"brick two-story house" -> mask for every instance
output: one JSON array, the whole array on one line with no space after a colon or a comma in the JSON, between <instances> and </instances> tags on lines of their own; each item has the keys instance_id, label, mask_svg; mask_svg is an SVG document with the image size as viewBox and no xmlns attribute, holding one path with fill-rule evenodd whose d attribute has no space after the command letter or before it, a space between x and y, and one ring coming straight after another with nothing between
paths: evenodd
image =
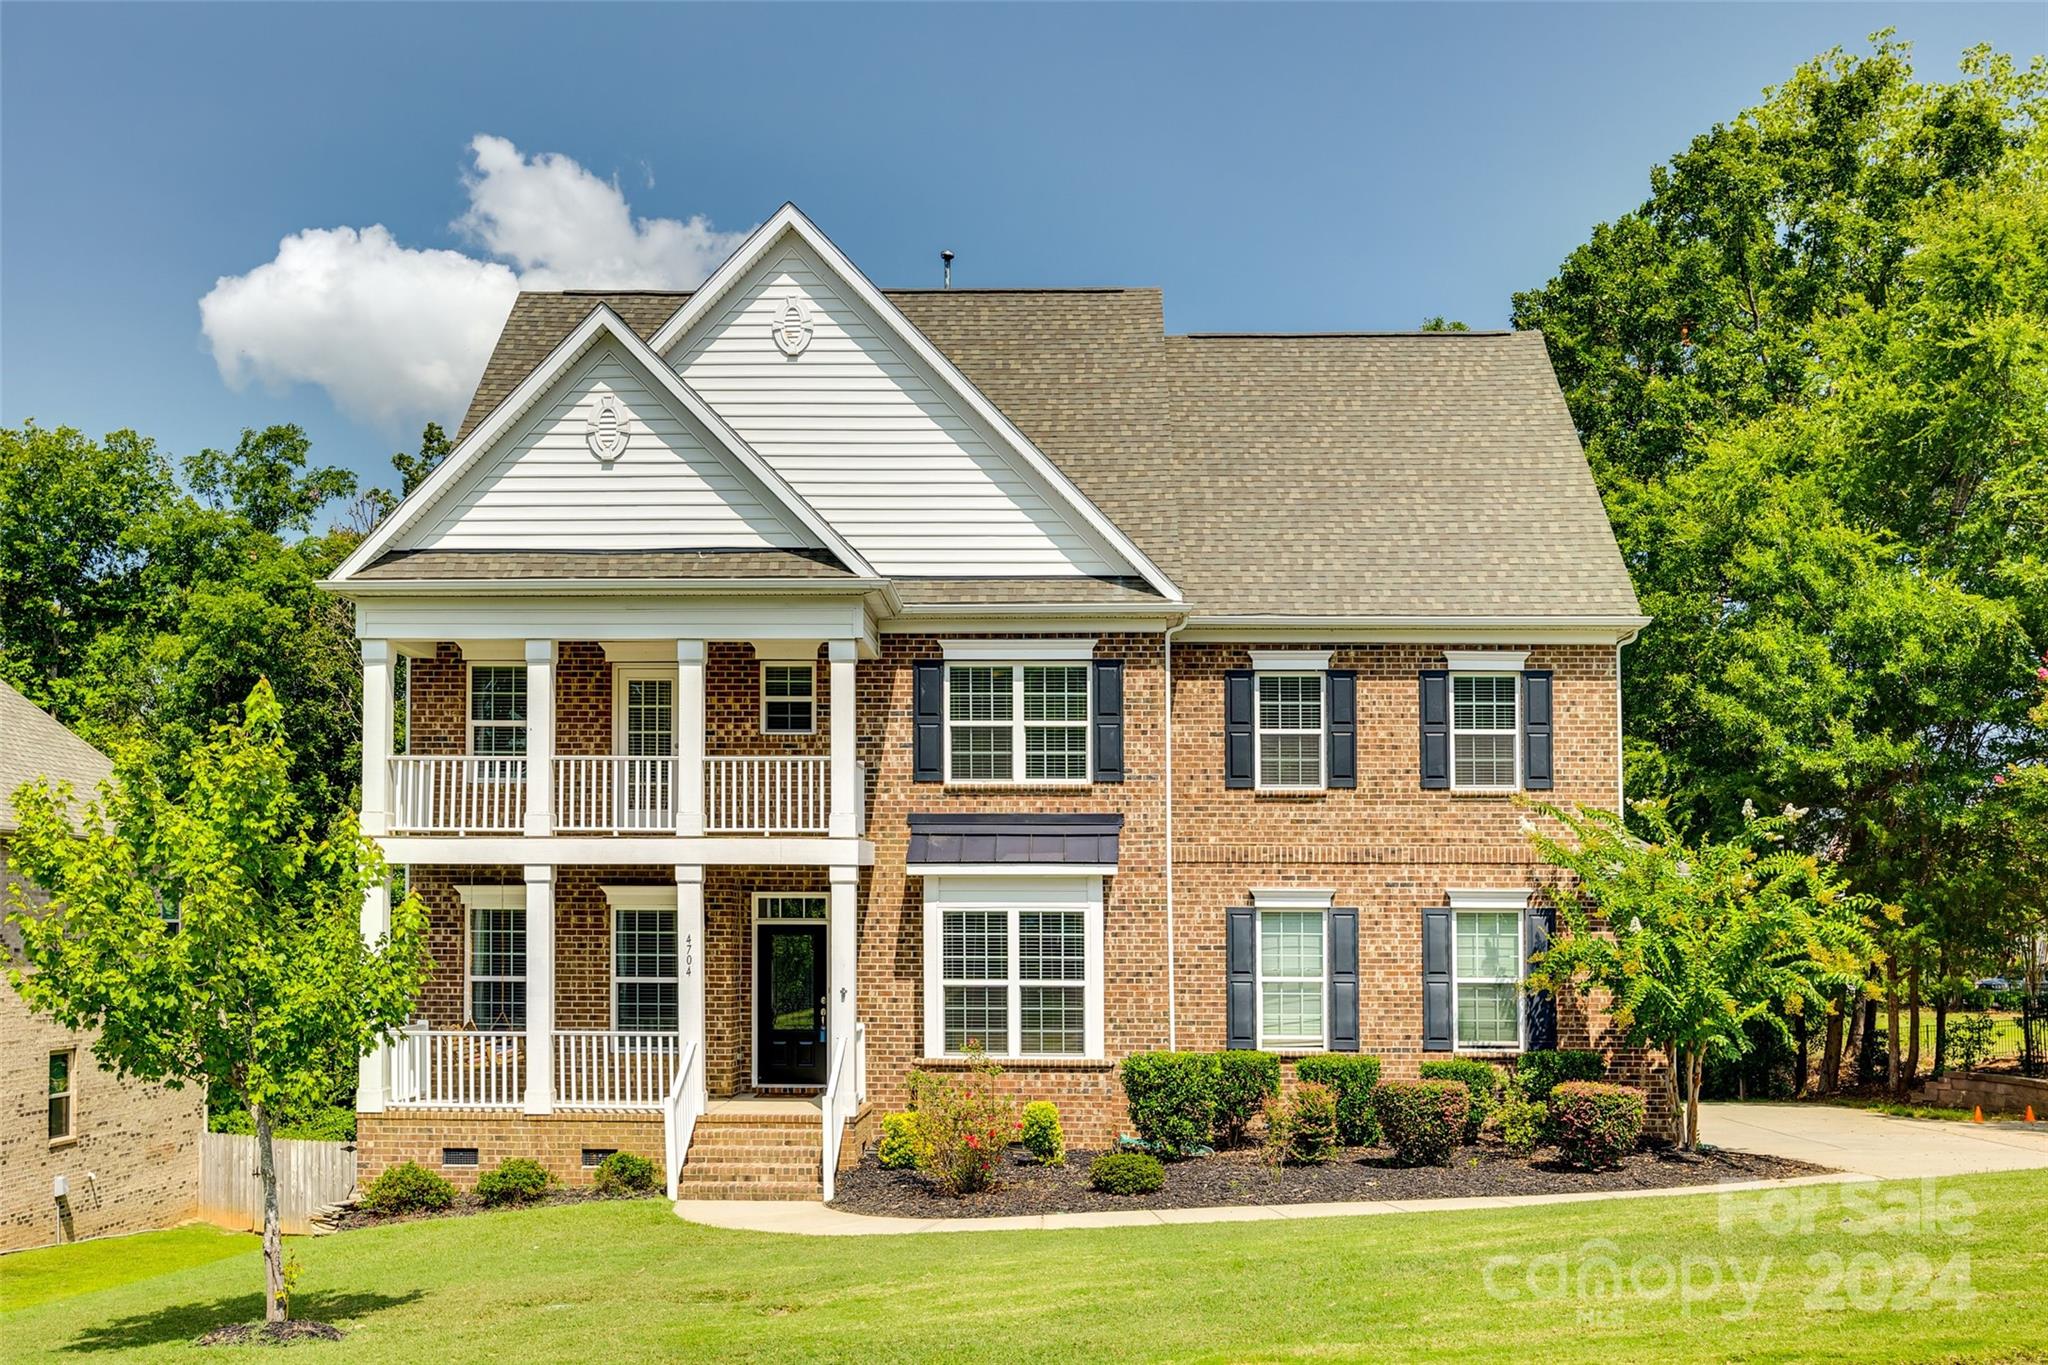
<instances>
[{"instance_id":1,"label":"brick two-story house","mask_svg":"<svg viewBox=\"0 0 2048 1365\"><path fill-rule=\"evenodd\" d=\"M1155 289L879 291L796 209L785 206L695 293L526 293L517 300L450 457L333 576L356 607L365 668L363 822L429 907L435 972L406 1037L364 1063L359 1104L364 1174L407 1158L462 1174L510 1155L538 1155L569 1178L614 1148L654 1155L694 1193L813 1194L879 1110L902 1104L910 1069L952 1067L971 1044L1002 1060L1018 1094L1058 1101L1075 1144L1102 1144L1125 1124L1115 1063L1151 1047L1368 1050L1400 1076L1431 1054L1616 1042L1578 1003L1525 999L1517 981L1546 924L1515 791L1611 807L1619 797L1618 651L1645 624L1536 334L1167 335ZM381 892L363 916L375 936L390 912Z\"/></svg>"}]
</instances>

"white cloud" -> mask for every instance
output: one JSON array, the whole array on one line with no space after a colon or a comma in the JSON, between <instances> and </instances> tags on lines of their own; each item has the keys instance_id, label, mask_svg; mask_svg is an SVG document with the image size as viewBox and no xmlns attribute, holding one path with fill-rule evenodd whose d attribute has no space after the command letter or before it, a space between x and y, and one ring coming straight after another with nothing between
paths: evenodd
<instances>
[{"instance_id":1,"label":"white cloud","mask_svg":"<svg viewBox=\"0 0 2048 1365\"><path fill-rule=\"evenodd\" d=\"M692 288L703 280L746 234L718 232L700 215L685 220L634 218L618 183L600 179L569 157L546 153L527 158L506 139L481 134L471 142L472 168L464 177L470 208L453 226L483 254L403 246L384 227L307 229L284 238L274 259L240 275L221 277L200 303L202 328L224 381L237 390L253 382L279 387L301 382L323 386L341 411L398 434L429 418L450 424L460 416L519 288Z\"/></svg>"}]
</instances>

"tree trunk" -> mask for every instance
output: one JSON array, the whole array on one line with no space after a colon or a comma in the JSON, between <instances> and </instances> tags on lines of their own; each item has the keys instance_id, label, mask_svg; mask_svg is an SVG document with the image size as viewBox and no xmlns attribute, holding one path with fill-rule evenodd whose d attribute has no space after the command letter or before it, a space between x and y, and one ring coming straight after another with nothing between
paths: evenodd
<instances>
[{"instance_id":1,"label":"tree trunk","mask_svg":"<svg viewBox=\"0 0 2048 1365\"><path fill-rule=\"evenodd\" d=\"M1895 1098L1902 1098L1904 1094L1900 1029L1900 1008L1897 958L1893 956L1887 959L1885 996L1887 1049L1886 1066L1886 1086Z\"/></svg>"},{"instance_id":2,"label":"tree trunk","mask_svg":"<svg viewBox=\"0 0 2048 1365\"><path fill-rule=\"evenodd\" d=\"M1699 1097L1703 1079L1704 1049L1695 1049L1691 1055L1687 1121L1687 1150L1697 1151L1700 1143L1699 1122Z\"/></svg>"},{"instance_id":3,"label":"tree trunk","mask_svg":"<svg viewBox=\"0 0 2048 1365\"><path fill-rule=\"evenodd\" d=\"M1878 1032L1878 1001L1873 998L1867 998L1863 1001L1860 1046L1858 1050L1858 1084L1865 1086L1872 1084L1876 1078L1876 1051Z\"/></svg>"},{"instance_id":4,"label":"tree trunk","mask_svg":"<svg viewBox=\"0 0 2048 1365\"><path fill-rule=\"evenodd\" d=\"M283 1322L287 1315L283 1270L283 1261L275 1163L270 1119L264 1106L252 1103L250 1107L257 1147L264 1202L263 1248L265 1276L266 1322Z\"/></svg>"},{"instance_id":5,"label":"tree trunk","mask_svg":"<svg viewBox=\"0 0 2048 1365\"><path fill-rule=\"evenodd\" d=\"M1825 1022L1822 1063L1819 1084L1820 1093L1824 1095L1835 1094L1838 1085L1844 1038L1844 1024L1843 1011L1838 1008L1831 1011Z\"/></svg>"},{"instance_id":6,"label":"tree trunk","mask_svg":"<svg viewBox=\"0 0 2048 1365\"><path fill-rule=\"evenodd\" d=\"M1908 984L1909 1021L1903 1075L1903 1087L1909 1090L1917 1080L1920 1056L1921 1019L1922 1013L1921 981L1922 977L1921 966L1917 958L1909 970Z\"/></svg>"},{"instance_id":7,"label":"tree trunk","mask_svg":"<svg viewBox=\"0 0 2048 1365\"><path fill-rule=\"evenodd\" d=\"M1810 1027L1806 1013L1800 1013L1793 1022L1797 1050L1794 1065L1794 1097L1802 1097L1807 1093L1810 1077Z\"/></svg>"},{"instance_id":8,"label":"tree trunk","mask_svg":"<svg viewBox=\"0 0 2048 1365\"><path fill-rule=\"evenodd\" d=\"M1860 1074L1863 1061L1861 1043L1866 1014L1865 1003L1861 994L1858 990L1851 995L1842 1060L1843 1070L1846 1076L1855 1076L1860 1083Z\"/></svg>"},{"instance_id":9,"label":"tree trunk","mask_svg":"<svg viewBox=\"0 0 2048 1365\"><path fill-rule=\"evenodd\" d=\"M1667 1079L1673 1111L1673 1117L1677 1143L1682 1148L1687 1145L1686 1115L1682 1068L1683 1060L1677 1044L1666 1044Z\"/></svg>"}]
</instances>

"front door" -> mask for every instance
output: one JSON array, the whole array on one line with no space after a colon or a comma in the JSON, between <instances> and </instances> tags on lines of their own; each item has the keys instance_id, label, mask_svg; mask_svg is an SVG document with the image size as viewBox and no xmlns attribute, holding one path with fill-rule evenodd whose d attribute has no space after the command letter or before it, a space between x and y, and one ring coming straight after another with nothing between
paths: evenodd
<instances>
[{"instance_id":1,"label":"front door","mask_svg":"<svg viewBox=\"0 0 2048 1365\"><path fill-rule=\"evenodd\" d=\"M826 1033L825 926L821 924L763 924L758 927L756 966L756 1000L759 1046L758 1081L767 1085L824 1085L826 1065Z\"/></svg>"}]
</instances>

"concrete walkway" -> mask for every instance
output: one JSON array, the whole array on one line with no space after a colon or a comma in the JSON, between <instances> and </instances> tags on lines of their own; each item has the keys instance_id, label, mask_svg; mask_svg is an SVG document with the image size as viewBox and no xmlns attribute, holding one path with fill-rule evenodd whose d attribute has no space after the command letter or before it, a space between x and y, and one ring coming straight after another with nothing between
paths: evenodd
<instances>
[{"instance_id":1,"label":"concrete walkway","mask_svg":"<svg viewBox=\"0 0 2048 1365\"><path fill-rule=\"evenodd\" d=\"M1877 1179L1905 1179L2048 1168L2048 1123L1974 1123L1894 1117L1869 1111L1816 1103L1707 1103L1701 1106L1701 1139L1713 1145L1799 1160Z\"/></svg>"},{"instance_id":2,"label":"concrete walkway","mask_svg":"<svg viewBox=\"0 0 2048 1365\"><path fill-rule=\"evenodd\" d=\"M1859 1110L1816 1105L1750 1103L1702 1105L1702 1137L1710 1144L1835 1167L1836 1173L1808 1177L1638 1190L1535 1195L1070 1213L994 1218L895 1218L846 1213L813 1201L677 1201L674 1211L685 1220L725 1229L821 1236L902 1235L920 1233L1093 1228L1369 1216L1681 1196L1797 1186L2048 1168L2048 1125L1967 1125L1950 1121L1900 1119Z\"/></svg>"}]
</instances>

